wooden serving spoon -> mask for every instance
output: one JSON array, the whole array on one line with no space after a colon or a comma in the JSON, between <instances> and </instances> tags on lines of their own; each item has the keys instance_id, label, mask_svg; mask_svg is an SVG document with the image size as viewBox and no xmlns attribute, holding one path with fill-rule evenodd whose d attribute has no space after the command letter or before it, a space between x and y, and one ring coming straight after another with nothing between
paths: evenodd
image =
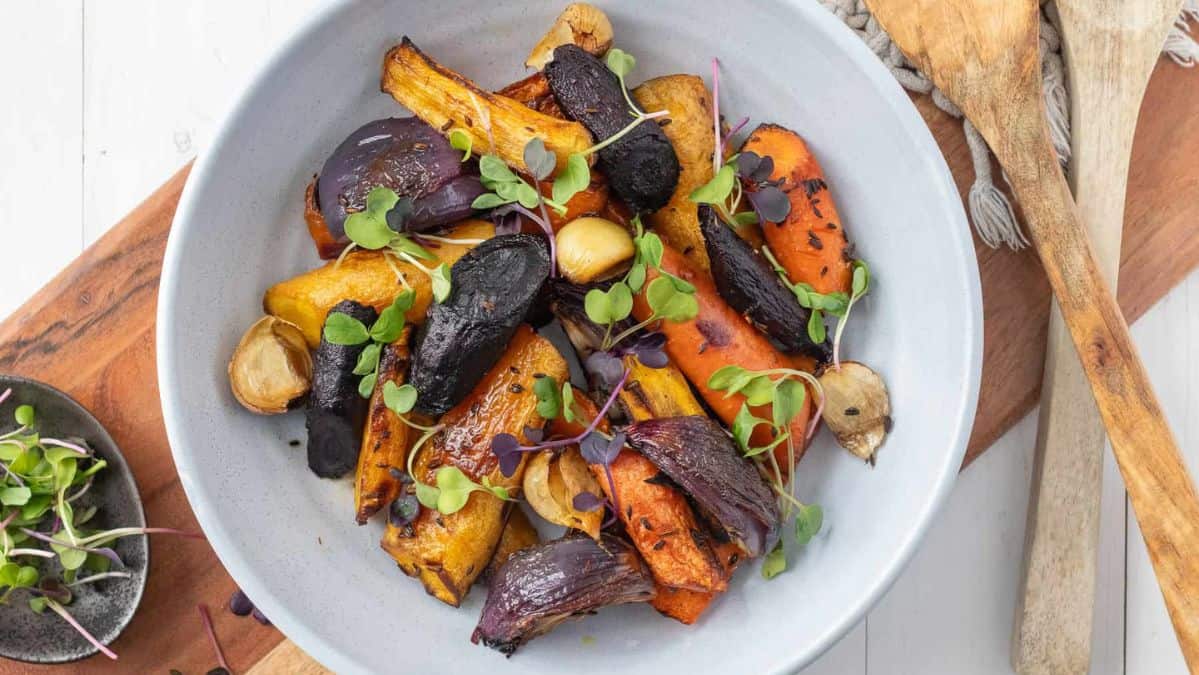
<instances>
[{"instance_id":1,"label":"wooden serving spoon","mask_svg":"<svg viewBox=\"0 0 1199 675\"><path fill-rule=\"evenodd\" d=\"M1039 11L1037 0L865 0L868 7L897 45L964 113L980 131L1000 161L1021 204L1031 234L1097 402L1186 661L1192 670L1199 670L1199 500L1119 310L1098 267L1051 143L1041 88L1038 35Z\"/></svg>"},{"instance_id":2,"label":"wooden serving spoon","mask_svg":"<svg viewBox=\"0 0 1199 675\"><path fill-rule=\"evenodd\" d=\"M1051 314L1025 550L1024 575L1012 646L1012 666L1023 675L1088 672L1090 662L1099 532L1104 436L1102 421L1066 325L1056 307ZM1129 161L1137 119L1144 92L1168 31L1180 12L1180 0L1057 0L1069 76L1072 137L1071 186L1100 268L1112 289L1117 281Z\"/></svg>"}]
</instances>

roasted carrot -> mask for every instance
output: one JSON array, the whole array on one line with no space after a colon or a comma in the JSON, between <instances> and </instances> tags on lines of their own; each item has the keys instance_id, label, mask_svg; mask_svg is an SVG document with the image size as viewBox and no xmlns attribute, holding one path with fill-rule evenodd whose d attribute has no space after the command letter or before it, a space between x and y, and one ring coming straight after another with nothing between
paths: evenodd
<instances>
[{"instance_id":1,"label":"roasted carrot","mask_svg":"<svg viewBox=\"0 0 1199 675\"><path fill-rule=\"evenodd\" d=\"M770 180L782 180L780 188L787 194L791 205L790 213L783 223L763 223L762 227L767 243L793 282L810 284L820 294L851 291L852 273L849 242L819 163L802 138L795 132L774 124L764 124L757 127L742 147L742 152L752 151L761 156L772 157L774 168Z\"/></svg>"},{"instance_id":2,"label":"roasted carrot","mask_svg":"<svg viewBox=\"0 0 1199 675\"><path fill-rule=\"evenodd\" d=\"M387 381L402 386L409 361L408 343L411 332L411 327L405 329L400 338L383 349L380 360L376 385L370 399L367 421L357 465L354 482L356 522L361 525L381 509L385 508L399 496L402 483L392 470L403 470L406 465L407 455L411 440L411 428L400 420L385 404L383 394Z\"/></svg>"},{"instance_id":3,"label":"roasted carrot","mask_svg":"<svg viewBox=\"0 0 1199 675\"><path fill-rule=\"evenodd\" d=\"M592 471L609 500L620 505L620 516L632 541L645 560L656 580L661 585L708 592L725 590L728 581L709 543L709 538L683 494L676 488L659 480L660 472L654 464L633 449L625 447L610 466L615 492L614 496L602 466L592 465ZM584 430L581 426L558 419L551 424L551 433L575 435ZM595 405L580 391L576 391L575 400L589 420L599 413ZM607 429L607 422L601 422L601 429Z\"/></svg>"},{"instance_id":4,"label":"roasted carrot","mask_svg":"<svg viewBox=\"0 0 1199 675\"><path fill-rule=\"evenodd\" d=\"M526 106L543 114L560 119L567 119L551 90L548 81L543 72L538 71L530 76L512 83L496 92L498 94L515 100Z\"/></svg>"},{"instance_id":5,"label":"roasted carrot","mask_svg":"<svg viewBox=\"0 0 1199 675\"><path fill-rule=\"evenodd\" d=\"M695 623L701 615L718 597L720 593L695 591L687 589L668 587L657 583L657 595L649 602L653 607L664 615L688 625ZM720 563L724 568L727 576L731 576L740 559L741 553L736 545L728 541L713 545Z\"/></svg>"},{"instance_id":6,"label":"roasted carrot","mask_svg":"<svg viewBox=\"0 0 1199 675\"><path fill-rule=\"evenodd\" d=\"M781 368L805 368L811 360L794 358L781 352L722 299L710 278L696 269L675 249L665 245L661 263L664 270L689 282L696 287L697 317L685 322L662 321L659 328L667 337L666 351L672 361L686 376L715 413L728 425L732 424L745 400L742 394L727 396L725 392L710 389L706 384L714 372L727 365L738 365L748 370L759 371ZM799 459L806 445L806 430L811 410L811 396L789 427L795 442L795 461ZM633 315L640 321L646 321L652 314L643 289L634 299ZM751 439L754 445L765 445L772 441L768 425L759 425ZM788 451L786 442L776 446L775 455L781 466L785 467ZM750 409L757 417L771 419L770 404ZM648 272L645 288L660 274L652 267Z\"/></svg>"}]
</instances>

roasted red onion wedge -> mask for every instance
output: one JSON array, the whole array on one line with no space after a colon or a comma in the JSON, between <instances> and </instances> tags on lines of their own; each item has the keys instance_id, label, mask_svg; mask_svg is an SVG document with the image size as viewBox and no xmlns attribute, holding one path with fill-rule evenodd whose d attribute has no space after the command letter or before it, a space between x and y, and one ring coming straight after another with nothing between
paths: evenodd
<instances>
[{"instance_id":1,"label":"roasted red onion wedge","mask_svg":"<svg viewBox=\"0 0 1199 675\"><path fill-rule=\"evenodd\" d=\"M472 643L481 643L510 656L520 645L547 632L568 619L592 613L605 606L651 600L655 594L654 580L631 545L621 539L605 534L598 543L586 535L577 534L523 549L515 553L501 566L491 583L489 593L478 624L471 637Z\"/></svg>"},{"instance_id":2,"label":"roasted red onion wedge","mask_svg":"<svg viewBox=\"0 0 1199 675\"><path fill-rule=\"evenodd\" d=\"M732 440L718 424L705 416L683 416L645 420L633 424L625 429L629 444L658 466L660 470L687 492L699 507L741 547L749 557L757 557L769 551L778 540L780 515L776 498L753 465L739 454Z\"/></svg>"},{"instance_id":3,"label":"roasted red onion wedge","mask_svg":"<svg viewBox=\"0 0 1199 675\"><path fill-rule=\"evenodd\" d=\"M443 135L416 117L380 119L366 124L349 135L334 151L326 161L317 180L315 198L330 238L338 243L348 243L343 226L347 215L363 209L368 193L376 187L386 187L413 201L414 210L402 227L409 231L424 231L460 220L474 214L470 205L484 190L477 176L471 174L471 164L461 163L462 153L452 147Z\"/></svg>"}]
</instances>

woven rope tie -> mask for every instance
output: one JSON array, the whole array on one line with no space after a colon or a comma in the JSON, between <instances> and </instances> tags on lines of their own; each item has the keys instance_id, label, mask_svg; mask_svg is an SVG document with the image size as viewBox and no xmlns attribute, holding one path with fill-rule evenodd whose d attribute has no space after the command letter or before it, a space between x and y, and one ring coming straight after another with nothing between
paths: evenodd
<instances>
[{"instance_id":1,"label":"woven rope tie","mask_svg":"<svg viewBox=\"0 0 1199 675\"><path fill-rule=\"evenodd\" d=\"M990 150L982 136L968 120L963 120L963 128L975 172L975 181L968 192L967 203L971 219L980 239L995 248L1002 244L1018 250L1028 245L1008 198L996 185L993 176ZM907 60L867 9L863 0L820 0L821 4L852 29L882 61L901 85L909 91L929 95L936 106L954 118L962 118L962 113L953 103ZM1066 68L1061 53L1061 37L1056 27L1057 15L1054 3L1043 3L1040 30L1043 91L1046 99L1052 140L1062 166L1067 167L1070 159L1070 126ZM1199 61L1199 46L1190 30L1189 20L1199 21L1199 0L1186 0L1181 14L1163 46L1163 52L1181 66L1192 67Z\"/></svg>"}]
</instances>

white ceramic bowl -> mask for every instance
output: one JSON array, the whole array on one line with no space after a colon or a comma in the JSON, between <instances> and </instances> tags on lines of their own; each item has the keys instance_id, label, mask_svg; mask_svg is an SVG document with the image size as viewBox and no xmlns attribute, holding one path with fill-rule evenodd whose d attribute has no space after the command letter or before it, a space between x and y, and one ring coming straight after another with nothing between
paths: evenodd
<instances>
[{"instance_id":1,"label":"white ceramic bowl","mask_svg":"<svg viewBox=\"0 0 1199 675\"><path fill-rule=\"evenodd\" d=\"M821 438L802 463L801 496L825 507L827 529L794 559L787 573L766 583L753 563L740 571L726 596L693 628L664 619L645 605L621 606L564 626L524 647L512 660L468 642L485 591L478 588L460 610L432 600L378 548L382 525L354 526L349 483L318 480L308 470L303 449L287 443L304 437L302 414L263 418L240 409L227 385L225 365L243 329L259 316L264 288L318 264L301 218L304 186L339 141L363 122L404 112L378 88L381 56L405 34L436 59L492 88L523 77L522 60L566 0L508 3L444 0L434 3L370 1L337 3L318 15L274 56L225 120L221 131L192 171L170 235L159 298L158 364L164 416L179 473L198 519L227 569L268 616L306 651L337 672L572 673L787 673L812 660L857 622L898 575L954 481L973 421L981 359L981 305L975 255L959 197L937 146L909 99L871 52L814 1L737 3L684 0L599 0L614 22L618 45L638 56L633 81L679 71L706 75L712 55L723 60L721 104L727 116L778 122L802 132L821 159L847 227L874 273L875 288L853 320L844 353L876 366L891 388L895 425L874 469Z\"/></svg>"}]
</instances>

